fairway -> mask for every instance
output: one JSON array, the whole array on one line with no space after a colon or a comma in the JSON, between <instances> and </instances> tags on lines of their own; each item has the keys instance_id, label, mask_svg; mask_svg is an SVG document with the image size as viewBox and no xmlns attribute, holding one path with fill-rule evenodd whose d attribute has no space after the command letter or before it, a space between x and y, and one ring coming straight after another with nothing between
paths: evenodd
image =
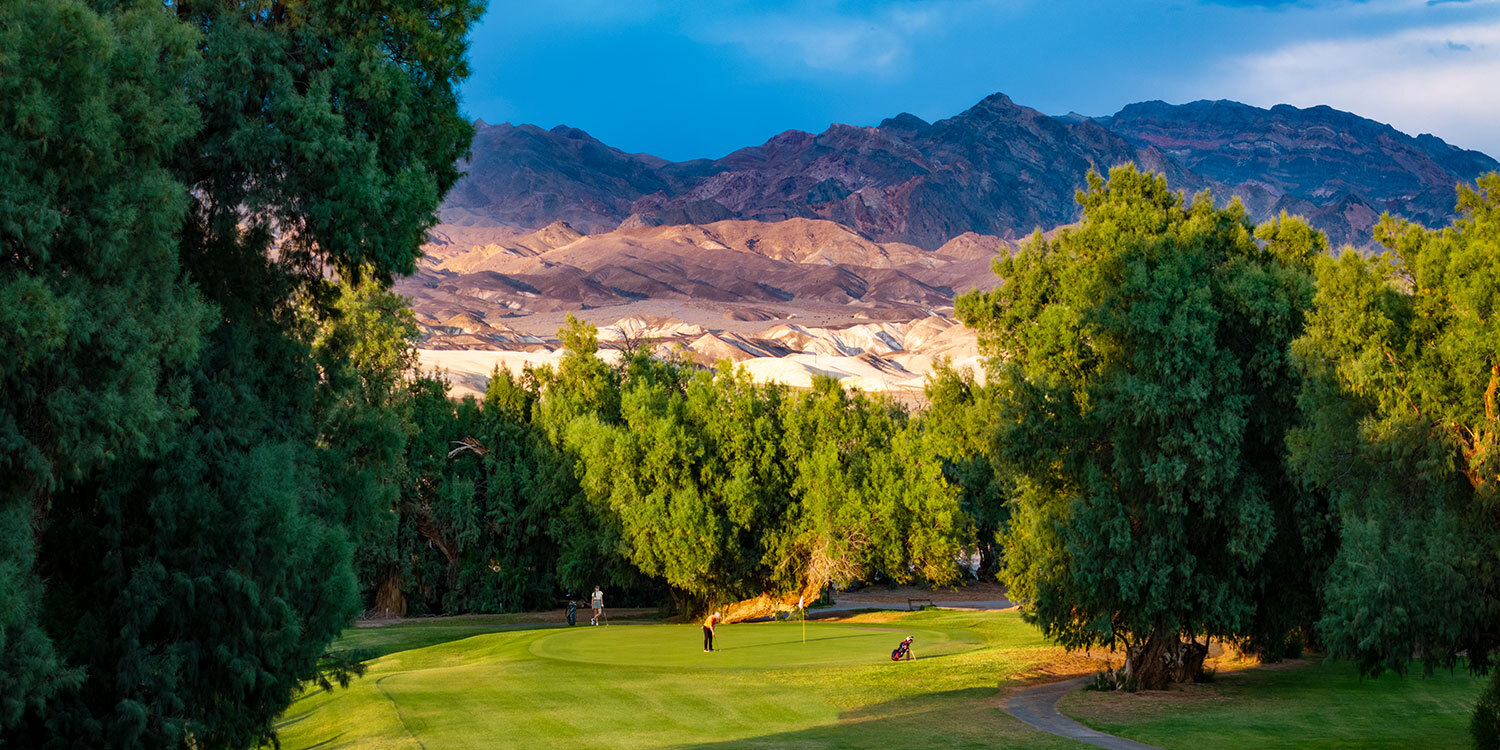
<instances>
[{"instance_id":1,"label":"fairway","mask_svg":"<svg viewBox=\"0 0 1500 750\"><path fill-rule=\"evenodd\" d=\"M873 613L838 622L809 622L805 645L800 622L720 625L717 636L723 651L703 653L700 625L642 624L504 631L474 635L472 622L459 629L442 623L355 630L346 646L365 646L376 636L387 654L368 663L368 673L345 689L310 693L293 705L278 725L284 748L405 748L530 747L555 744L583 747L740 746L865 747L873 745L967 747L1068 747L1067 741L1034 731L1003 713L996 700L1002 687L1064 657L1013 612L967 613L933 611L911 614ZM906 634L915 635L917 661L893 663L889 654ZM404 638L414 647L400 650Z\"/></svg>"},{"instance_id":2,"label":"fairway","mask_svg":"<svg viewBox=\"0 0 1500 750\"><path fill-rule=\"evenodd\" d=\"M713 654L702 652L702 633L700 625L622 625L563 630L534 640L530 651L537 656L596 664L709 668L761 668L875 664L888 661L890 653L905 635L914 635L917 659L947 655L971 648L980 641L979 636L960 630L808 622L804 644L802 623L763 623L719 627Z\"/></svg>"}]
</instances>

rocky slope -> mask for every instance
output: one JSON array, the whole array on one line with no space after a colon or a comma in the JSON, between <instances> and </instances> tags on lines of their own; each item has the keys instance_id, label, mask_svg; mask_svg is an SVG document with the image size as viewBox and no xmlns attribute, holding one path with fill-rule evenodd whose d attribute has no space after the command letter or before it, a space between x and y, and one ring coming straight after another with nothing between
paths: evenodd
<instances>
[{"instance_id":1,"label":"rocky slope","mask_svg":"<svg viewBox=\"0 0 1500 750\"><path fill-rule=\"evenodd\" d=\"M1173 105L1158 101L1133 104L1098 122L1142 148L1156 148L1215 185L1217 192L1239 195L1253 215L1265 217L1283 211L1306 216L1328 233L1335 244L1367 242L1370 225L1385 211L1431 225L1443 225L1452 218L1455 184L1500 168L1500 163L1482 153L1456 148L1429 134L1411 137L1384 124L1324 106L1301 109L1287 105L1264 109L1222 100Z\"/></svg>"},{"instance_id":2,"label":"rocky slope","mask_svg":"<svg viewBox=\"0 0 1500 750\"><path fill-rule=\"evenodd\" d=\"M950 309L954 293L996 283L988 265L1013 245L994 237L965 234L931 252L904 243L877 243L831 220L792 219L779 222L729 220L700 225L637 226L586 236L562 221L530 233L465 231L442 235L442 241L419 265L418 273L397 283L397 290L410 298L426 333L426 346L433 349L505 348L536 343L528 338L554 333L563 313L607 309L618 319L634 312L653 314L654 305L699 324L747 326L770 320L815 320L820 324L850 324L863 320L909 320Z\"/></svg>"},{"instance_id":3,"label":"rocky slope","mask_svg":"<svg viewBox=\"0 0 1500 750\"><path fill-rule=\"evenodd\" d=\"M704 224L733 218L775 221L800 217L833 220L879 243L898 242L931 250L968 231L1011 239L1073 221L1078 214L1072 198L1088 168L1105 168L1127 160L1166 174L1175 188L1242 195L1257 220L1284 209L1307 215L1337 241L1365 242L1370 220L1384 209L1436 224L1451 217L1454 185L1500 166L1487 155L1455 148L1430 135L1411 137L1379 123L1325 107L1260 109L1230 102L1199 102L1178 106L1154 102L1131 105L1109 118L1049 117L996 93L956 116L932 123L904 113L872 127L835 125L818 135L791 130L718 159L677 162L612 149L577 129L479 124L467 175L449 195L444 222L532 230L563 219L584 234L652 225Z\"/></svg>"}]
</instances>

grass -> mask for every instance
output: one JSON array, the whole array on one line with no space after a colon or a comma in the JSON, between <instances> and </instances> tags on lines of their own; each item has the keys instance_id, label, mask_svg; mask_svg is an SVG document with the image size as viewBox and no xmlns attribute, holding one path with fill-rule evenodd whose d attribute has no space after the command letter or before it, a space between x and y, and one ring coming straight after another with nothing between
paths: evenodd
<instances>
[{"instance_id":1,"label":"grass","mask_svg":"<svg viewBox=\"0 0 1500 750\"><path fill-rule=\"evenodd\" d=\"M765 623L719 626L720 653L703 654L698 625L616 624L610 627L539 627L491 617L353 630L339 646L386 654L369 662L367 674L345 690L311 693L295 703L278 727L283 745L289 748L531 747L558 744L589 747L705 747L709 745L827 747L1067 747L1069 742L1030 729L1002 712L999 689L1061 663L1083 672L1089 665L1048 645L1013 612L973 613L932 611L908 614L870 613L835 622L807 622L807 644L802 644L802 623ZM907 633L916 635L917 662L891 663L888 654Z\"/></svg>"},{"instance_id":2,"label":"grass","mask_svg":"<svg viewBox=\"0 0 1500 750\"><path fill-rule=\"evenodd\" d=\"M1082 692L1064 698L1061 711L1093 728L1170 749L1294 747L1298 748L1360 748L1469 747L1473 743L1467 730L1470 712L1485 682L1464 672L1441 672L1426 678L1416 674L1403 677L1390 673L1374 679L1361 679L1350 664L1304 660L1220 675L1214 683L1155 693L1126 694Z\"/></svg>"},{"instance_id":3,"label":"grass","mask_svg":"<svg viewBox=\"0 0 1500 750\"><path fill-rule=\"evenodd\" d=\"M368 673L346 690L310 693L293 705L278 727L286 748L602 747L1071 747L1082 746L1033 730L1004 714L1000 700L1006 689L1039 676L1086 673L1097 665L1049 645L1014 612L927 612L865 612L835 621L809 621L805 646L800 622L720 626L718 654L702 653L700 626L619 622L608 628L564 627L527 615L448 618L350 630L336 647L373 653ZM1485 681L1463 674L1360 679L1349 665L1304 661L1220 674L1214 683L1155 693L1076 693L1063 699L1062 711L1097 729L1166 748L1334 747L1338 748L1468 747L1468 714ZM917 661L893 664L887 656L905 634L915 634Z\"/></svg>"}]
</instances>

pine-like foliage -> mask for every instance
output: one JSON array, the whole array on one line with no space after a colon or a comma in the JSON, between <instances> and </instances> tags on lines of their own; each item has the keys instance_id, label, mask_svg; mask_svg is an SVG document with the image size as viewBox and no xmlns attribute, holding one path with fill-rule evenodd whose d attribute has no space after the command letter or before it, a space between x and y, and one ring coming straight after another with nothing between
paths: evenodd
<instances>
[{"instance_id":1,"label":"pine-like foliage","mask_svg":"<svg viewBox=\"0 0 1500 750\"><path fill-rule=\"evenodd\" d=\"M1016 255L996 265L1002 284L991 292L966 294L958 303L958 316L975 329L994 366L1001 395L999 454L1017 480L1002 575L1032 621L1070 648L1122 642L1130 646L1129 667L1145 688L1191 677L1202 648L1179 645L1179 639L1250 637L1272 625L1310 619L1313 611L1276 613L1284 602L1307 603L1309 597L1288 597L1287 590L1315 585L1316 577L1274 575L1322 544L1315 528L1304 529L1296 522L1306 498L1285 470L1285 440L1297 383L1286 352L1312 299L1311 261L1322 245L1295 219L1264 228L1265 244L1257 243L1239 204L1217 209L1206 193L1189 202L1168 190L1164 179L1126 166L1113 169L1107 181L1094 174L1080 196L1084 220L1049 239L1037 235Z\"/></svg>"},{"instance_id":2,"label":"pine-like foliage","mask_svg":"<svg viewBox=\"0 0 1500 750\"><path fill-rule=\"evenodd\" d=\"M155 10L130 7L101 16L82 3L22 0L0 4L0 742L74 698L87 678L115 680L112 664L99 675L72 651L71 638L119 638L108 617L85 632L55 615L56 590L43 588L55 572L52 549L38 540L38 531L85 513L83 521L106 525L118 510L75 509L70 498L97 492L105 475L166 450L190 407L190 368L202 346L211 310L181 274L175 234L188 208L186 192L164 163L194 131L197 119L184 91L173 83L187 76L195 56L193 33ZM113 561L80 550L89 579Z\"/></svg>"},{"instance_id":3,"label":"pine-like foliage","mask_svg":"<svg viewBox=\"0 0 1500 750\"><path fill-rule=\"evenodd\" d=\"M1317 306L1293 351L1307 378L1299 400L1305 417L1292 439L1294 464L1313 482L1332 491L1342 518L1342 544L1328 577L1327 611L1319 626L1332 653L1353 658L1367 671L1403 670L1418 656L1428 669L1467 659L1472 668L1486 669L1500 645L1500 566L1500 321L1500 174L1459 189L1460 219L1453 227L1433 232L1386 216L1376 228L1376 236L1390 252L1370 259L1351 253L1319 260Z\"/></svg>"},{"instance_id":4,"label":"pine-like foliage","mask_svg":"<svg viewBox=\"0 0 1500 750\"><path fill-rule=\"evenodd\" d=\"M388 384L368 379L394 369L320 336L341 313L335 276L352 285L409 270L472 132L457 112L454 85L464 74L464 32L479 10L470 2L263 2L88 3L21 0L0 5L0 385L0 742L19 747L235 747L262 740L301 684L323 679L324 649L359 608L348 530L363 534L383 501L377 476L400 462L405 426L386 415ZM350 353L346 365L314 353Z\"/></svg>"}]
</instances>

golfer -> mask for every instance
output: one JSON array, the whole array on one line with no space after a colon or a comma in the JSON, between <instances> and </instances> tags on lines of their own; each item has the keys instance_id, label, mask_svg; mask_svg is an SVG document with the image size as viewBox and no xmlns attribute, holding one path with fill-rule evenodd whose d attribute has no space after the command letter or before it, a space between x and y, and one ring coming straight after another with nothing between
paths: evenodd
<instances>
[{"instance_id":1,"label":"golfer","mask_svg":"<svg viewBox=\"0 0 1500 750\"><path fill-rule=\"evenodd\" d=\"M593 617L591 620L591 625L598 625L598 621L602 614L604 609L602 592L597 585L592 593L591 604L593 611Z\"/></svg>"},{"instance_id":2,"label":"golfer","mask_svg":"<svg viewBox=\"0 0 1500 750\"><path fill-rule=\"evenodd\" d=\"M706 618L703 624L704 644L704 652L710 652L714 650L713 645L713 640L716 624L721 620L721 612L715 611Z\"/></svg>"}]
</instances>

